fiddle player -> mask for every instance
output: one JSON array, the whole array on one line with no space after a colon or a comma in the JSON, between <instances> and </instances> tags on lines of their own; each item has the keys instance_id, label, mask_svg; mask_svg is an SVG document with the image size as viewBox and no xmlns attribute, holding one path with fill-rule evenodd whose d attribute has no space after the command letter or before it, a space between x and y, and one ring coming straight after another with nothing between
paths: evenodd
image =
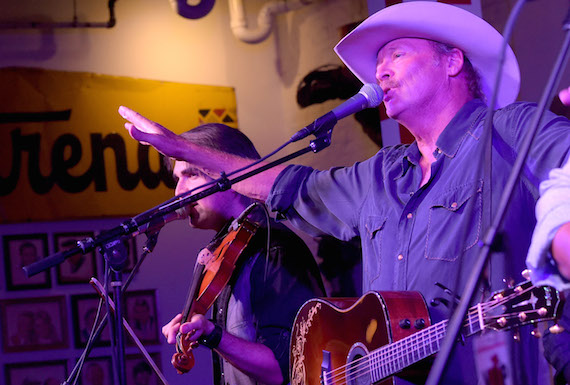
<instances>
[{"instance_id":1,"label":"fiddle player","mask_svg":"<svg viewBox=\"0 0 570 385\"><path fill-rule=\"evenodd\" d=\"M275 222L270 223L270 251L266 260L267 229L264 215L254 220L263 225L250 241L240 257L241 264L236 269L228 285L222 291L213 307L214 322L199 314L192 316L190 322L179 325L183 315L178 315L161 329L169 344L176 343L176 333L189 333L192 341L197 341L213 350L215 384L280 384L288 382L289 343L291 327L298 308L308 299L325 294L316 263L310 251L301 239L284 226ZM193 228L214 230L220 232L249 206L254 200L230 190L211 195L191 204L187 209L189 224ZM241 131L222 124L205 124L179 135L179 140L220 152L254 160L260 157L252 143ZM174 162L173 175L176 180L176 195L180 194L212 181L209 176L195 164L179 160ZM253 211L250 217L254 217L257 212Z\"/></svg>"},{"instance_id":2,"label":"fiddle player","mask_svg":"<svg viewBox=\"0 0 570 385\"><path fill-rule=\"evenodd\" d=\"M346 241L360 235L363 255L363 290L413 290L421 292L426 301L433 323L449 318L453 307L454 295L460 295L480 251L478 245L483 240L536 108L535 104L515 102L520 84L519 67L514 53L508 48L491 130L485 130L485 119L495 81L497 62L504 38L484 20L458 7L432 1L413 1L389 6L369 17L342 40L335 49L340 58L363 83L375 82L383 88L386 113L408 129L415 139L412 144L385 147L371 158L351 166L321 171L298 165L279 166L234 185L235 191L267 202L272 210L284 215L295 226L313 235L325 233ZM519 280L535 222L533 212L540 182L547 178L548 171L565 163L570 147L570 124L567 119L546 112L502 224L500 250L493 253L474 299L480 303L484 293L505 288L505 280ZM249 162L237 157L229 158L187 143L180 143L170 131L122 106L119 111L129 122L125 126L133 138L152 145L165 154L197 164L213 173L240 168ZM515 342L510 331L498 334L503 338L488 355L496 355L505 366L506 382L514 384L541 384L546 371L540 369L541 356L537 341L526 328L521 330L519 342ZM475 384L484 379L484 367L476 367L477 358L472 337L455 346L440 384ZM437 286L436 282L450 288L452 296ZM397 376L396 383L407 383Z\"/></svg>"}]
</instances>

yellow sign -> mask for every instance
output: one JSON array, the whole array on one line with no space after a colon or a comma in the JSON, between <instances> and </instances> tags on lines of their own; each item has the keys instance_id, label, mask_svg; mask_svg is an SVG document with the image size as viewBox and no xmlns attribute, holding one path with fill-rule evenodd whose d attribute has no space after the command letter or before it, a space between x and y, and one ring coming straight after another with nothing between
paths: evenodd
<instances>
[{"instance_id":1,"label":"yellow sign","mask_svg":"<svg viewBox=\"0 0 570 385\"><path fill-rule=\"evenodd\" d=\"M173 196L173 181L161 161L161 155L152 148L138 144L124 128L124 121L117 112L119 105L125 105L178 133L184 132L203 122L219 122L237 128L235 92L232 88L136 79L84 73L21 68L0 69L0 190L0 223L104 217L133 216L159 204Z\"/></svg>"}]
</instances>

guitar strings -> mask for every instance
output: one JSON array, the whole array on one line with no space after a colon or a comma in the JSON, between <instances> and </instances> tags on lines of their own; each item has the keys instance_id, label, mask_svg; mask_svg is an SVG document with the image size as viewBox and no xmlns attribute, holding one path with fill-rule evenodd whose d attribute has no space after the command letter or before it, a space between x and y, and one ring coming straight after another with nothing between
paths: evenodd
<instances>
[{"instance_id":1,"label":"guitar strings","mask_svg":"<svg viewBox=\"0 0 570 385\"><path fill-rule=\"evenodd\" d=\"M429 327L420 333L414 333L391 344L382 347L375 350L368 355L364 356L330 371L323 373L324 384L329 382L336 383L344 378L344 381L338 382L339 385L346 384L349 379L354 381L371 373L377 373L381 377L373 379L375 382L386 378L423 359L439 350L440 337L444 335L449 321L445 320ZM519 292L514 292L508 296L490 301L481 306L481 311L488 312L492 310L515 297L520 296L536 287L531 286ZM478 325L479 318L477 306L469 309L466 323L473 331L473 324ZM507 319L518 318L518 313L507 313L498 315L490 315L484 314L486 321L503 317ZM406 365L403 360L413 352L417 352L420 358ZM437 350L427 354L427 346L435 343ZM378 358L387 359L382 365L378 365ZM538 313L537 308L527 313ZM423 343L418 347L417 342L421 339ZM370 364L372 358L372 369ZM426 339L429 343L425 344Z\"/></svg>"}]
</instances>

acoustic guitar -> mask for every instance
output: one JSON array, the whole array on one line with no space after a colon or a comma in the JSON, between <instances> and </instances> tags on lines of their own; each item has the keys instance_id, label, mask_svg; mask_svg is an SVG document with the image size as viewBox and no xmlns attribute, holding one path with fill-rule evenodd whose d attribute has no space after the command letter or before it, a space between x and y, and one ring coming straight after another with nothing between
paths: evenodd
<instances>
[{"instance_id":1,"label":"acoustic guitar","mask_svg":"<svg viewBox=\"0 0 570 385\"><path fill-rule=\"evenodd\" d=\"M430 362L425 359L438 352L449 322L444 320L431 326L427 308L422 295L417 292L379 292L371 291L359 298L321 298L307 301L297 313L293 328L290 347L290 371L291 385L393 384L395 375L413 382L425 382ZM528 281L509 289L494 293L489 301L470 308L462 329L462 334L468 337L485 329L504 330L517 326L558 318L564 301L560 292L548 286L536 287Z\"/></svg>"}]
</instances>

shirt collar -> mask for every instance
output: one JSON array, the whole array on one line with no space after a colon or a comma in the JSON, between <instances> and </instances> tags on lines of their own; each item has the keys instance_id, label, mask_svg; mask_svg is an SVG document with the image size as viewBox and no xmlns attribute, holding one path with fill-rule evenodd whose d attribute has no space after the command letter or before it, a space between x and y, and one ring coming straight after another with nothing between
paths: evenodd
<instances>
[{"instance_id":1,"label":"shirt collar","mask_svg":"<svg viewBox=\"0 0 570 385\"><path fill-rule=\"evenodd\" d=\"M445 155L451 158L455 156L462 142L467 135L474 137L475 139L479 139L482 130L478 128L478 124L484 115L487 107L483 101L479 99L473 99L460 108L458 112L449 123L441 134L436 142L438 149ZM417 145L416 140L405 149L401 162L401 173L397 178L401 177L406 174L411 164L415 165L419 165L421 154Z\"/></svg>"},{"instance_id":2,"label":"shirt collar","mask_svg":"<svg viewBox=\"0 0 570 385\"><path fill-rule=\"evenodd\" d=\"M440 135L436 142L437 148L445 155L451 158L455 156L459 148L463 141L467 136L471 136L478 140L481 134L481 129L478 129L478 124L483 117L487 107L483 101L479 99L473 99L465 104L457 113Z\"/></svg>"}]
</instances>

